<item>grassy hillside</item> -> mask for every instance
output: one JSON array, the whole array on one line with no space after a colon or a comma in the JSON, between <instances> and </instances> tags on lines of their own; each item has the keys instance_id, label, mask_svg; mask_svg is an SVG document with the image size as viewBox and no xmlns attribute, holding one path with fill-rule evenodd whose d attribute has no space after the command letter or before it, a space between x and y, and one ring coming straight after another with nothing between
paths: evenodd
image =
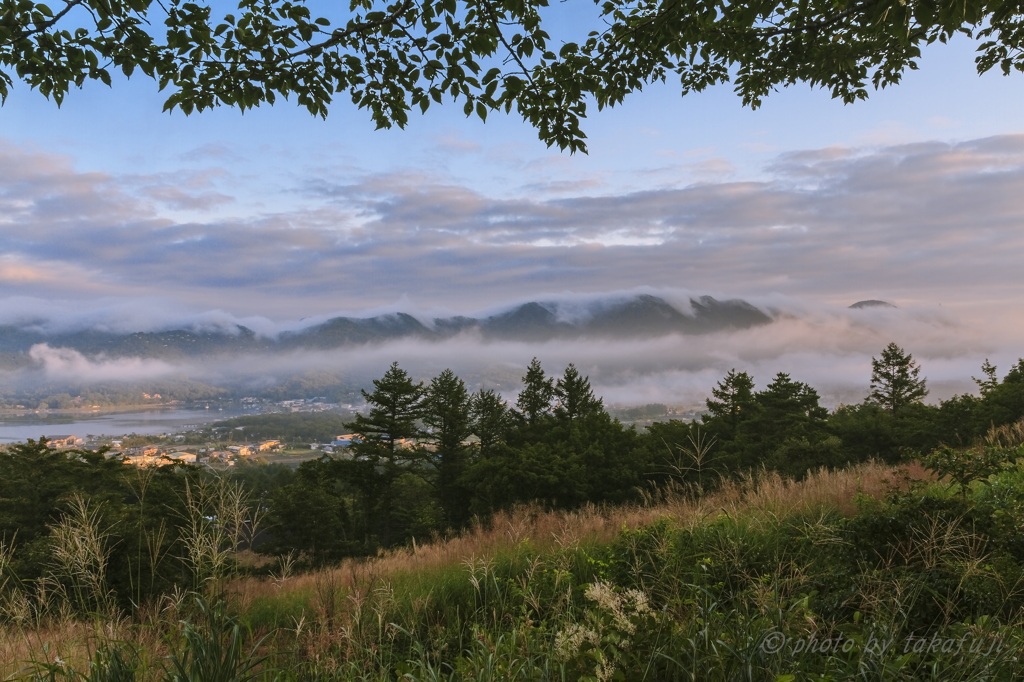
<instances>
[{"instance_id":1,"label":"grassy hillside","mask_svg":"<svg viewBox=\"0 0 1024 682\"><path fill-rule=\"evenodd\" d=\"M128 620L104 613L84 622L61 609L58 589L48 610L28 608L10 583L2 586L5 625L0 645L0 671L6 676L59 680L185 679L207 682L250 679L324 680L801 680L805 679L1012 680L1021 668L1024 596L1024 469L1018 461L987 477L940 480L916 464L900 469L871 462L838 471L817 470L798 483L771 473L727 482L707 495L679 486L637 505L555 512L519 506L459 535L291 576L288 558L265 568L266 575L207 582L194 593L174 591ZM63 597L88 582L68 580ZM31 672L13 661L36 660ZM220 673L201 666L218 659Z\"/></svg>"}]
</instances>

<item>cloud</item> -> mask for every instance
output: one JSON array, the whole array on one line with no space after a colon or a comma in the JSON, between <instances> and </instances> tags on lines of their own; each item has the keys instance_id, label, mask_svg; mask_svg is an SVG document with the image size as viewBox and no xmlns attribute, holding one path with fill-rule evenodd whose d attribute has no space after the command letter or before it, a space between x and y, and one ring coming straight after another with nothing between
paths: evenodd
<instances>
[{"instance_id":1,"label":"cloud","mask_svg":"<svg viewBox=\"0 0 1024 682\"><path fill-rule=\"evenodd\" d=\"M847 309L773 296L753 301L776 314L776 322L753 329L694 336L673 335L639 340L578 339L533 343L484 340L472 332L439 343L409 339L335 349L249 354L228 354L171 361L89 355L40 343L30 351L31 366L0 375L6 386L79 385L113 381L149 382L167 377L184 378L245 391L283 384L296 376L314 373L340 377L349 386L368 386L396 360L418 380L427 380L450 367L472 387L494 387L513 400L528 362L537 356L550 374L560 374L570 361L590 377L596 392L610 404L638 404L658 402L698 409L714 384L732 368L751 373L762 389L778 371L816 387L827 405L859 402L867 395L872 361L888 343L895 342L914 355L928 378L932 401L976 390L970 376L979 376L980 366L987 357L1005 373L1020 354L1024 333L1017 321L1009 321L1001 328L980 328L941 308ZM237 318L221 310L190 315L180 309L173 321L180 327L224 329L234 324L262 325L267 336L311 321L276 322ZM93 311L96 330L148 320L140 311L112 303ZM596 300L586 295L551 296L544 299L566 319L580 316ZM647 289L681 305L688 293ZM63 329L39 319L32 328L57 332ZM615 292L600 300L611 301L637 292ZM158 309L160 301L149 301L149 310ZM404 308L425 317L423 311Z\"/></svg>"},{"instance_id":2,"label":"cloud","mask_svg":"<svg viewBox=\"0 0 1024 682\"><path fill-rule=\"evenodd\" d=\"M320 315L326 311L387 305L407 294L423 305L467 310L518 295L529 297L550 291L598 292L642 286L728 292L747 297L775 292L792 297L846 304L865 298L882 298L910 304L947 305L986 320L1021 302L1017 256L1024 248L1024 136L1009 135L951 144L935 142L874 148L828 148L779 154L756 182L742 178L639 191L594 193L596 184L562 184L556 197L539 189L548 179L516 196L496 198L424 171L366 174L347 180L326 173L295 185L306 200L301 208L245 218L204 217L204 207L223 212L231 197L216 189L216 169L165 177L118 177L75 170L69 158L5 143L0 146L0 250L7 258L9 277L21 276L19 294L33 296L31 273L52 270L57 262L78 270L63 283L65 298L75 298L84 285L130 297L165 297L186 305L275 318ZM194 211L191 223L172 219L163 210L168 204ZM38 297L60 296L60 282L47 281Z\"/></svg>"},{"instance_id":3,"label":"cloud","mask_svg":"<svg viewBox=\"0 0 1024 682\"><path fill-rule=\"evenodd\" d=\"M52 348L46 343L34 345L29 352L30 359L36 363L47 381L66 382L77 384L99 383L113 381L141 381L158 379L175 373L179 370L168 363L153 359L131 358L107 358L103 356L88 359L76 350L65 348Z\"/></svg>"}]
</instances>

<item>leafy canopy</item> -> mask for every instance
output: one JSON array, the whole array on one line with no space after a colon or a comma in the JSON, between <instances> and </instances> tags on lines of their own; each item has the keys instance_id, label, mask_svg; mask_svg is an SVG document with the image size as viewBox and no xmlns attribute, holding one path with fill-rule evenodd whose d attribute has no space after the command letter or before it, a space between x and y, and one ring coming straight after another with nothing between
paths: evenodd
<instances>
[{"instance_id":1,"label":"leafy canopy","mask_svg":"<svg viewBox=\"0 0 1024 682\"><path fill-rule=\"evenodd\" d=\"M339 94L369 112L377 127L406 126L410 111L448 100L461 103L467 116L514 110L536 129L543 142L576 152L587 149L580 125L590 102L601 108L620 103L626 95L656 81L677 80L683 94L731 81L744 104L756 108L771 91L800 81L819 86L847 102L867 98L868 88L897 84L907 69L916 69L922 46L960 34L980 39L976 61L978 72L1024 70L1024 16L1018 4L993 0L760 0L737 3L720 0L605 0L594 3L594 25L604 28L586 35L552 38L545 0L349 0L346 8L294 0L241 0L237 3L199 3L186 0L60 0L52 6L31 0L0 0L0 95L5 99L17 79L60 103L70 87L95 79L110 85L112 70L145 74L170 93L164 107L189 112L224 105L246 109L292 96L314 115L325 116Z\"/></svg>"}]
</instances>

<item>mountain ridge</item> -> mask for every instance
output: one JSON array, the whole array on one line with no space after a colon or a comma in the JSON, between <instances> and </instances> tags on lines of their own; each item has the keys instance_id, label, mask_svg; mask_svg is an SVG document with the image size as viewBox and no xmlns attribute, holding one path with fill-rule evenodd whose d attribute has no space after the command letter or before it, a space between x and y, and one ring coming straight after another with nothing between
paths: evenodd
<instances>
[{"instance_id":1,"label":"mountain ridge","mask_svg":"<svg viewBox=\"0 0 1024 682\"><path fill-rule=\"evenodd\" d=\"M0 326L0 353L27 353L31 347L44 342L52 347L70 348L87 355L172 359L221 353L233 353L335 349L405 339L443 341L465 333L476 333L486 342L524 342L541 343L554 340L588 338L633 339L673 334L696 335L770 324L774 317L742 299L719 300L709 296L690 297L689 310L683 311L656 295L640 294L626 298L604 299L573 307L574 316L563 315L568 306L558 302L529 301L483 317L453 316L423 320L403 311L367 317L338 316L299 330L283 332L274 339L262 337L243 325L220 331L173 329L162 331L119 333L94 329L48 334L35 327L27 330L13 325Z\"/></svg>"}]
</instances>

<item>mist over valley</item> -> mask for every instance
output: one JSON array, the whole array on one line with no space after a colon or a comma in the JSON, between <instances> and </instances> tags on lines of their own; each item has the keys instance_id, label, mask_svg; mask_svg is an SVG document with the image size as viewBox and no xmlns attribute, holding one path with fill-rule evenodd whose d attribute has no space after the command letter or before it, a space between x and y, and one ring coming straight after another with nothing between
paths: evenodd
<instances>
[{"instance_id":1,"label":"mist over valley","mask_svg":"<svg viewBox=\"0 0 1024 682\"><path fill-rule=\"evenodd\" d=\"M341 403L360 403L360 393L394 361L423 381L450 367L473 388L493 388L513 398L527 364L535 356L556 373L572 362L582 370L608 405L629 406L657 403L698 410L711 387L732 367L750 372L762 386L780 370L816 387L827 405L858 402L866 395L871 357L892 340L904 344L924 366L935 400L975 388L970 379L985 358L1004 363L1013 362L1013 349L995 346L973 326L938 308L901 308L884 301L861 301L842 307L807 303L789 297L740 297L646 288L600 294L545 296L534 300L497 305L478 313L448 314L397 304L393 310L276 321L265 318L237 318L223 311L141 316L133 330L131 315L111 307L79 308L74 316L48 315L44 309L29 317L13 308L0 321L0 375L4 402L34 407L41 397L66 394L70 399L91 392L117 403L145 403L158 394L162 400L204 400L253 396L282 399L322 396Z\"/></svg>"}]
</instances>

